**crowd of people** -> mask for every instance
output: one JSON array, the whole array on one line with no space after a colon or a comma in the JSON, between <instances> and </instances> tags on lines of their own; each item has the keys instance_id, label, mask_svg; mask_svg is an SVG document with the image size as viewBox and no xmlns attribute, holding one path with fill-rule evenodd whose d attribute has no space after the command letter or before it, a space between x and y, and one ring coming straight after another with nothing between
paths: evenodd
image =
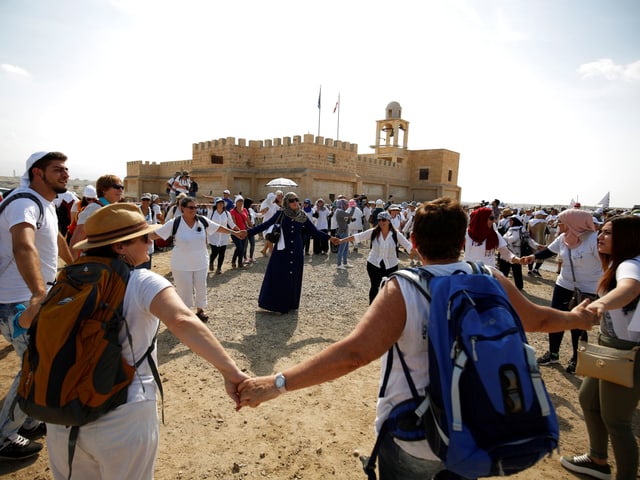
<instances>
[{"instance_id":1,"label":"crowd of people","mask_svg":"<svg viewBox=\"0 0 640 480\"><path fill-rule=\"evenodd\" d=\"M588 340L625 350L640 346L640 332L629 328L640 296L640 216L621 212L590 212L576 205L563 209L520 209L502 205L498 200L465 208L447 197L421 203L369 200L366 196L302 199L294 192L274 191L258 202L225 189L220 196L198 194L198 185L187 171L178 171L166 184L167 203L156 194L143 193L136 203L123 201L124 184L118 175L103 175L77 199L65 195L69 174L64 153L39 151L28 158L21 186L5 197L6 206L0 215L0 331L20 357L27 350L28 328L55 277L59 259L67 265L83 254L121 258L132 270L123 305L128 324L133 342L132 353L122 351L129 364L149 345L161 321L185 344L222 373L225 389L237 407L254 406L283 394L338 378L384 355L397 342L420 391L424 393L428 380L422 317L429 311L426 301L405 279L388 276L399 268L403 250L411 266L420 266L436 276L472 271L468 261L485 263L501 284L527 330L549 332L549 350L538 359L539 365L557 364L564 331L571 329L573 353L566 372L575 374L578 342L596 324L599 333ZM227 246L234 245L230 269L240 272L255 263L255 236L264 235L263 260L267 262L257 306L280 315L300 308L305 256L332 256L338 276L350 268L349 255L367 248L366 272L370 280L369 305L355 331L316 355L277 374L252 379L241 371L207 327L207 274L222 275ZM152 478L159 442L153 373L142 365L129 389L126 404L81 428L72 468L79 478L101 477L105 471L116 478ZM640 398L640 366L632 389L589 377L584 379L579 394L589 437L589 453L560 458L566 469L605 480L612 477L607 458L609 439L616 459L618 480L636 478L639 456L630 421ZM7 392L0 416L0 460L15 460L37 455L43 444L28 439L25 432L45 431L53 478L68 477L66 428L29 418L14 403L20 372ZM446 470L426 443L400 441L384 437L379 457L379 478L461 478ZM523 265L532 281L539 277L544 260L557 255L559 269L549 307L536 305L524 297ZM377 408L376 428L378 432L393 405L411 396L401 367L394 365ZM153 248L171 248L172 283L153 272ZM569 303L576 288L592 299L575 306ZM9 197L23 191L33 195L36 200L26 196L11 201ZM61 224L59 210L68 210L68 222ZM136 445L116 440L127 437Z\"/></svg>"}]
</instances>

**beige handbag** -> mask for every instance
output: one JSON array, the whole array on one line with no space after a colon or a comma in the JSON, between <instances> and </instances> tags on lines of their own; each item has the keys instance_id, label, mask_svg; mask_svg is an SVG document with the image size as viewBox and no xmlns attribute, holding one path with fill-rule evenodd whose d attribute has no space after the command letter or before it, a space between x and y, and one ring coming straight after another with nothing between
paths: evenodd
<instances>
[{"instance_id":1,"label":"beige handbag","mask_svg":"<svg viewBox=\"0 0 640 480\"><path fill-rule=\"evenodd\" d=\"M634 368L637 353L640 347L635 347L630 350L623 350L585 342L581 340L579 344L576 371L577 375L596 378L614 383L630 388L634 387Z\"/></svg>"}]
</instances>

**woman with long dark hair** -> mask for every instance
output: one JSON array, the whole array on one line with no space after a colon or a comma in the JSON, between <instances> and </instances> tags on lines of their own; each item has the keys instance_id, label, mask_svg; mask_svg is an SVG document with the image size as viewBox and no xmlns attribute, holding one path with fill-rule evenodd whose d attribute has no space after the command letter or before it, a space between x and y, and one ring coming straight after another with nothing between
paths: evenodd
<instances>
[{"instance_id":1,"label":"woman with long dark hair","mask_svg":"<svg viewBox=\"0 0 640 480\"><path fill-rule=\"evenodd\" d=\"M582 455L561 458L561 464L568 470L600 478L610 478L610 467L607 462L608 442L610 438L616 464L616 480L635 480L638 473L638 446L632 427L632 418L640 398L640 368L636 362L634 374L634 386L630 388L594 378L585 377L580 388L579 397L589 437L590 452ZM640 216L626 215L611 218L604 224L598 237L598 250L605 270L598 285L599 298L586 308L600 317L598 344L627 351L640 345L640 325L630 325L637 308L640 295Z\"/></svg>"},{"instance_id":2,"label":"woman with long dark hair","mask_svg":"<svg viewBox=\"0 0 640 480\"><path fill-rule=\"evenodd\" d=\"M376 226L365 231L348 236L339 240L339 244L350 241L361 242L367 240L371 240L371 249L367 261L367 272L370 279L369 302L371 304L376 296L383 278L398 270L398 263L397 250L398 244L403 247L409 253L413 248L412 243L391 225L391 215L387 212L383 211L377 214L377 221Z\"/></svg>"}]
</instances>

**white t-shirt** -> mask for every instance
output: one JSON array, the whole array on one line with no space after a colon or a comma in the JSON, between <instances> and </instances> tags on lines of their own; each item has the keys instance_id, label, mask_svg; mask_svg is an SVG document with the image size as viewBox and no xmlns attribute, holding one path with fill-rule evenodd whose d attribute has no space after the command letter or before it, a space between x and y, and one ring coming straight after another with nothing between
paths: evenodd
<instances>
[{"instance_id":1,"label":"white t-shirt","mask_svg":"<svg viewBox=\"0 0 640 480\"><path fill-rule=\"evenodd\" d=\"M220 214L217 209L208 217L215 223L224 226L230 229L237 227L229 211L225 210ZM230 235L222 232L217 232L212 234L208 234L208 244L216 246L224 246L228 244Z\"/></svg>"},{"instance_id":2,"label":"white t-shirt","mask_svg":"<svg viewBox=\"0 0 640 480\"><path fill-rule=\"evenodd\" d=\"M362 211L359 207L355 207L351 215L353 221L349 223L348 228L349 235L357 232L363 230L363 221L362 223L363 215Z\"/></svg>"},{"instance_id":3,"label":"white t-shirt","mask_svg":"<svg viewBox=\"0 0 640 480\"><path fill-rule=\"evenodd\" d=\"M576 280L575 284L583 293L596 294L598 284L603 272L597 247L597 234L594 232L588 236L575 248L570 250L564 242L564 234L559 235L547 248L561 258L562 262L561 270L556 280L556 284L566 289L570 290L574 290L574 284L569 256L571 251L571 259L573 263Z\"/></svg>"},{"instance_id":4,"label":"white t-shirt","mask_svg":"<svg viewBox=\"0 0 640 480\"><path fill-rule=\"evenodd\" d=\"M174 238L174 247L172 251L171 262L171 266L172 270L181 271L196 271L208 268L209 260L209 255L207 243L207 236L216 232L221 226L213 221L207 220L208 226L206 231L200 221L196 220L192 228L182 218ZM165 240L172 235L173 225L177 219L172 219L154 232Z\"/></svg>"},{"instance_id":5,"label":"white t-shirt","mask_svg":"<svg viewBox=\"0 0 640 480\"><path fill-rule=\"evenodd\" d=\"M316 207L313 208L313 213L317 213L319 215L316 219L316 228L319 230L328 230L328 217L330 210L326 206L321 209L319 209Z\"/></svg>"},{"instance_id":6,"label":"white t-shirt","mask_svg":"<svg viewBox=\"0 0 640 480\"><path fill-rule=\"evenodd\" d=\"M150 305L153 299L165 288L171 288L171 283L163 277L147 269L136 269L131 272L124 299L123 310L124 316L127 320L132 339L135 361L140 360L151 344L159 324L159 319L150 313ZM156 399L156 386L151 369L146 359L139 366L128 391L127 403ZM134 361L124 326L119 335L119 339L122 346L122 355L129 364L133 365ZM156 347L151 354L154 361L158 366Z\"/></svg>"},{"instance_id":7,"label":"white t-shirt","mask_svg":"<svg viewBox=\"0 0 640 480\"><path fill-rule=\"evenodd\" d=\"M404 329L397 342L404 358L419 394L424 396L426 387L429 383L428 340L423 337L423 328L429 318L430 306L422 294L407 280L401 277L396 277L403 297L406 309L406 321ZM412 394L395 350L391 371L384 396L378 399L375 426L378 433L393 407L406 400L412 398ZM407 442L394 439L397 444L406 452L416 457L431 460L438 460L426 441ZM471 273L471 267L465 262L456 262L451 264L430 266L425 268L435 276L451 275L458 270ZM380 386L383 382L387 365L387 355L382 357L381 365Z\"/></svg>"},{"instance_id":8,"label":"white t-shirt","mask_svg":"<svg viewBox=\"0 0 640 480\"><path fill-rule=\"evenodd\" d=\"M44 216L41 227L37 229L37 224L40 219L40 210L38 206L32 199L22 198L15 200L7 206L0 216L0 303L15 303L27 301L31 298L31 293L18 270L14 257L12 239L10 229L14 226L25 222L35 227L35 246L39 254L41 271L45 284L51 283L55 280L57 271L58 246L57 242L58 232L58 221L54 204L46 199L30 188L16 188L14 192L28 192L36 196L42 204Z\"/></svg>"},{"instance_id":9,"label":"white t-shirt","mask_svg":"<svg viewBox=\"0 0 640 480\"><path fill-rule=\"evenodd\" d=\"M77 225L83 225L86 221L89 216L103 206L100 204L95 202L91 202L79 213L78 218Z\"/></svg>"},{"instance_id":10,"label":"white t-shirt","mask_svg":"<svg viewBox=\"0 0 640 480\"><path fill-rule=\"evenodd\" d=\"M367 261L378 268L383 260L386 270L399 264L398 261L396 246L402 246L409 253L412 249L412 243L404 237L400 232L396 232L398 245L395 243L392 232L390 230L384 239L382 233L379 233L371 244L371 249ZM354 243L362 242L370 239L375 227L353 235L354 239Z\"/></svg>"},{"instance_id":11,"label":"white t-shirt","mask_svg":"<svg viewBox=\"0 0 640 480\"><path fill-rule=\"evenodd\" d=\"M640 332L632 331L628 330L628 327L634 314L635 310L625 313L623 308L606 311L600 326L600 331L605 335L616 338L633 342L640 342ZM640 256L636 256L634 259L626 260L621 263L616 270L616 281L619 282L623 279L633 279L640 282Z\"/></svg>"},{"instance_id":12,"label":"white t-shirt","mask_svg":"<svg viewBox=\"0 0 640 480\"><path fill-rule=\"evenodd\" d=\"M495 259L496 249L486 251L486 240L479 245L475 244L467 232L465 235L465 248L464 261L481 262L486 265L495 267ZM497 249L502 254L504 259L508 261L512 256L507 247L507 243L501 235L497 234L498 240L498 245Z\"/></svg>"}]
</instances>

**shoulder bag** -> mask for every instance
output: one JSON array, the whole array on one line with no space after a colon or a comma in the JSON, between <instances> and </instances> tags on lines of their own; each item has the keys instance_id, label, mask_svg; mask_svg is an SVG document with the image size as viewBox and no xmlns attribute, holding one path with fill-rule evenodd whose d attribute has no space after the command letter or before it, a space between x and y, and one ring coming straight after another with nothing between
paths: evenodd
<instances>
[{"instance_id":1,"label":"shoulder bag","mask_svg":"<svg viewBox=\"0 0 640 480\"><path fill-rule=\"evenodd\" d=\"M577 287L575 273L572 258L572 251L573 250L569 249L569 256L570 264L574 286L573 294L568 304L569 311L579 304L586 298L593 300L598 297L597 295L587 294L584 293Z\"/></svg>"},{"instance_id":2,"label":"shoulder bag","mask_svg":"<svg viewBox=\"0 0 640 480\"><path fill-rule=\"evenodd\" d=\"M271 232L267 233L265 237L268 241L275 245L277 244L280 238L281 234L281 224L284 213L282 212L279 217L277 221L273 226Z\"/></svg>"},{"instance_id":3,"label":"shoulder bag","mask_svg":"<svg viewBox=\"0 0 640 480\"><path fill-rule=\"evenodd\" d=\"M635 362L640 346L636 346L626 350L588 343L581 340L579 344L577 357L576 374L582 376L586 376L603 380L630 388L634 387L634 376Z\"/></svg>"}]
</instances>

